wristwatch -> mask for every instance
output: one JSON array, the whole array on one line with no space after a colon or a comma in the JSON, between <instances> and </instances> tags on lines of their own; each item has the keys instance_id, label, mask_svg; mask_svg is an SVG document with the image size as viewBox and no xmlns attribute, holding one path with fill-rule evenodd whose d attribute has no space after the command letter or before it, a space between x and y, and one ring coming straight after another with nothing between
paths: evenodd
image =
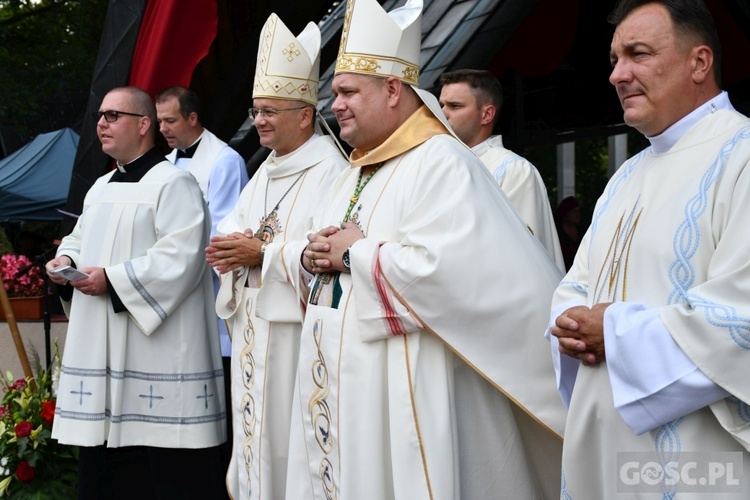
<instances>
[{"instance_id":1,"label":"wristwatch","mask_svg":"<svg viewBox=\"0 0 750 500\"><path fill-rule=\"evenodd\" d=\"M347 270L350 270L350 255L349 248L347 248L342 255L342 262L344 266Z\"/></svg>"}]
</instances>

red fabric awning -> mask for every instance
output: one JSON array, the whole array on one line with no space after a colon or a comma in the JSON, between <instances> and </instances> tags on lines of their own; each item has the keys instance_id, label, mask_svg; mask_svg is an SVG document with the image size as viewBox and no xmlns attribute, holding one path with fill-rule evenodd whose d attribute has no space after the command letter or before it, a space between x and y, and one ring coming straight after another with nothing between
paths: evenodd
<instances>
[{"instance_id":1,"label":"red fabric awning","mask_svg":"<svg viewBox=\"0 0 750 500\"><path fill-rule=\"evenodd\" d=\"M130 71L129 84L142 88L153 95L167 86L174 85L190 86L191 77L196 66L207 53L217 33L218 21L218 8L215 0L149 0L137 41Z\"/></svg>"}]
</instances>

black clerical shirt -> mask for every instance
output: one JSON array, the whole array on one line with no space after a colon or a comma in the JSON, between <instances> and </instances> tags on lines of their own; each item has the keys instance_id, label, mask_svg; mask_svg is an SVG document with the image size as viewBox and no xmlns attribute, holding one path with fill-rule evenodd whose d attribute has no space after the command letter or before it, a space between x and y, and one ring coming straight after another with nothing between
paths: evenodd
<instances>
[{"instance_id":1,"label":"black clerical shirt","mask_svg":"<svg viewBox=\"0 0 750 500\"><path fill-rule=\"evenodd\" d=\"M122 166L125 172L120 171L118 168L108 182L137 182L155 165L165 160L164 156L159 153L154 146L150 150L131 162Z\"/></svg>"}]
</instances>

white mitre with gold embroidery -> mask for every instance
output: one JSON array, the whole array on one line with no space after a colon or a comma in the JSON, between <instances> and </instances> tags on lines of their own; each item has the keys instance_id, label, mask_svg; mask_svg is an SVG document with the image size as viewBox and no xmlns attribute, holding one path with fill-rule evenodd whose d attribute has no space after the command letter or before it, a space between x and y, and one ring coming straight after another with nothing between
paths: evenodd
<instances>
[{"instance_id":1,"label":"white mitre with gold embroidery","mask_svg":"<svg viewBox=\"0 0 750 500\"><path fill-rule=\"evenodd\" d=\"M385 77L394 76L411 85L417 86L419 81L419 61L421 41L421 13L423 4L422 0L410 0L403 6L386 13L376 0L348 0L338 57L334 73L352 73Z\"/></svg>"},{"instance_id":2,"label":"white mitre with gold embroidery","mask_svg":"<svg viewBox=\"0 0 750 500\"><path fill-rule=\"evenodd\" d=\"M318 98L321 34L317 25L310 22L296 38L275 13L271 14L263 27L258 50L253 92L253 98L266 98L304 101L317 106Z\"/></svg>"},{"instance_id":3,"label":"white mitre with gold embroidery","mask_svg":"<svg viewBox=\"0 0 750 500\"><path fill-rule=\"evenodd\" d=\"M376 0L348 0L338 57L334 74L351 73L384 78L393 76L411 86L423 102L454 137L455 133L441 110L438 100L429 92L418 88L420 66L419 61L421 45L421 16L423 0L407 0L405 5L386 13Z\"/></svg>"}]
</instances>

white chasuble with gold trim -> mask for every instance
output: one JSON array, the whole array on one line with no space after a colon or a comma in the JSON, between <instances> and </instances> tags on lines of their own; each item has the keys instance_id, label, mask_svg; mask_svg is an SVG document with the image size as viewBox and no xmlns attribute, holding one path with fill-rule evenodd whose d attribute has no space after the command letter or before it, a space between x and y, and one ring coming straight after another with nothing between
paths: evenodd
<instances>
[{"instance_id":1,"label":"white chasuble with gold trim","mask_svg":"<svg viewBox=\"0 0 750 500\"><path fill-rule=\"evenodd\" d=\"M287 241L303 238L311 226L312 214L322 202L335 177L347 164L329 136L315 136L295 151L282 157L269 156L244 189L235 208L218 226L219 233L223 235L250 230L268 242L263 267L243 268L223 276L216 303L216 313L230 322L232 335L231 381L234 443L232 457L227 477L227 485L233 498L275 500L284 496L290 415L303 308L292 283L286 280L273 282L262 290L262 271L283 266L279 249ZM266 319L259 318L255 312L265 301Z\"/></svg>"},{"instance_id":2,"label":"white chasuble with gold trim","mask_svg":"<svg viewBox=\"0 0 750 500\"><path fill-rule=\"evenodd\" d=\"M732 395L637 436L615 409L617 394L613 392L608 365L621 360L614 358L592 367L579 366L564 356L556 362L575 375L574 385L561 388L563 393L572 391L563 455L563 498L598 500L604 498L714 498L708 489L693 494L683 493L686 484L657 486L657 491L641 491L622 497L624 483L618 467L624 453L640 453L641 460L664 464L680 461L684 452L728 452L742 455L743 470L734 470L735 477L742 475L743 491L718 493L716 498L737 499L750 496L750 383L750 344L747 333L750 329L750 234L747 229L750 200L750 120L734 111L718 111L701 119L667 152L655 155L650 148L629 159L610 180L594 211L592 223L581 244L573 266L557 290L553 303L553 316L572 305L592 305L605 302L632 302L657 310L663 326L701 372ZM659 353L644 353L643 360L659 360Z\"/></svg>"},{"instance_id":3,"label":"white chasuble with gold trim","mask_svg":"<svg viewBox=\"0 0 750 500\"><path fill-rule=\"evenodd\" d=\"M543 333L552 292L561 274L509 204L476 157L453 137L442 133L384 162L361 193L348 219L357 223L366 237L350 247L352 274L322 273L313 281L302 334L291 430L287 498L470 499L501 490L510 498L556 498L559 491L559 466L565 411L554 387L554 375ZM315 218L315 229L341 224L359 177L359 168L351 168L339 176L326 206ZM283 280L298 273L300 256L305 240L284 246L286 275L263 278ZM425 121L413 123L414 129L394 132L393 138L423 127Z\"/></svg>"}]
</instances>

